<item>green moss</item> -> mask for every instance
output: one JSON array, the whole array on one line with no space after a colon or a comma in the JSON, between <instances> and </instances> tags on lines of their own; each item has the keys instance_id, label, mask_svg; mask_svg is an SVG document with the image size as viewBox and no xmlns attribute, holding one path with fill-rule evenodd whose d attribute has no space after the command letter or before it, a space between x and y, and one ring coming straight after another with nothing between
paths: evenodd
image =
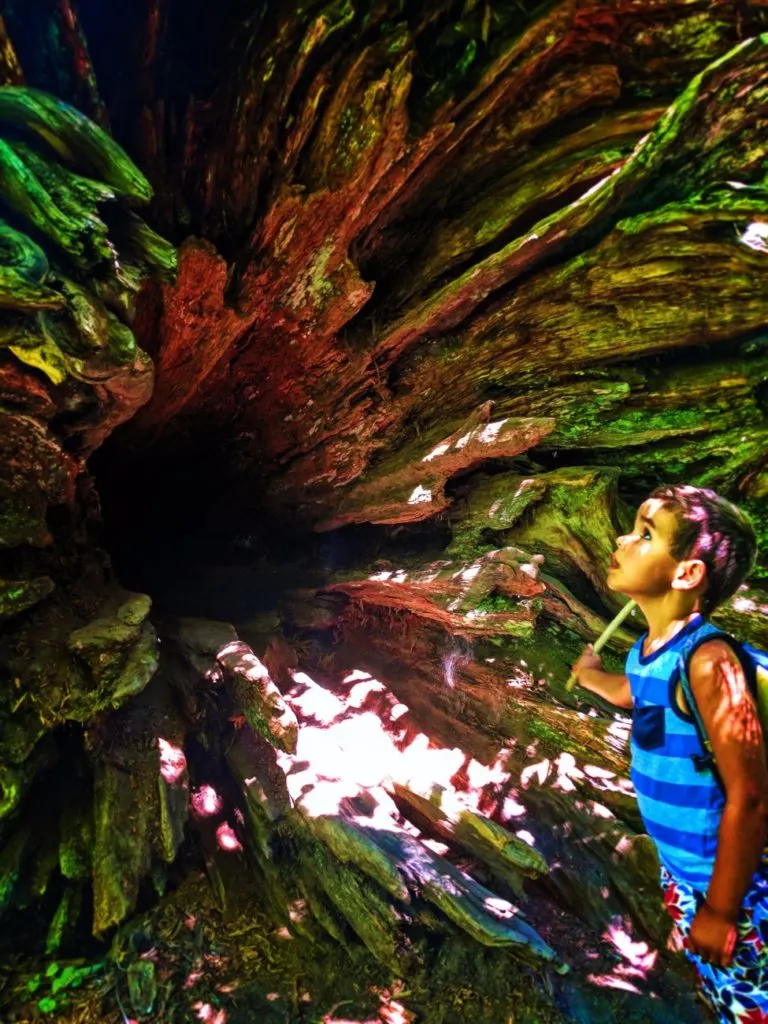
<instances>
[{"instance_id":1,"label":"green moss","mask_svg":"<svg viewBox=\"0 0 768 1024\"><path fill-rule=\"evenodd\" d=\"M455 528L454 536L447 550L450 556L457 559L468 561L493 548L493 543L483 542L481 538L486 531L503 531L511 528L531 506L541 499L547 487L536 478L524 478L514 474L481 480L473 491L468 514Z\"/></svg>"},{"instance_id":2,"label":"green moss","mask_svg":"<svg viewBox=\"0 0 768 1024\"><path fill-rule=\"evenodd\" d=\"M476 610L486 612L497 613L514 610L518 607L519 601L501 594L489 594L480 601L476 606Z\"/></svg>"},{"instance_id":3,"label":"green moss","mask_svg":"<svg viewBox=\"0 0 768 1024\"><path fill-rule=\"evenodd\" d=\"M719 20L709 11L693 12L686 16L678 16L646 30L641 35L640 42L651 48L654 53L667 52L676 52L687 57L694 56L703 62L707 62L720 55L729 44L732 36L732 25L724 19Z\"/></svg>"},{"instance_id":4,"label":"green moss","mask_svg":"<svg viewBox=\"0 0 768 1024\"><path fill-rule=\"evenodd\" d=\"M547 746L560 751L569 752L581 756L583 752L583 747L573 743L566 734L557 731L538 719L531 719L527 726L527 731L533 737L539 740Z\"/></svg>"},{"instance_id":5,"label":"green moss","mask_svg":"<svg viewBox=\"0 0 768 1024\"><path fill-rule=\"evenodd\" d=\"M22 581L14 581L0 580L0 620L13 616L31 607L49 595L55 589L55 585L49 577L40 577L34 580Z\"/></svg>"},{"instance_id":6,"label":"green moss","mask_svg":"<svg viewBox=\"0 0 768 1024\"><path fill-rule=\"evenodd\" d=\"M603 415L604 411L600 406L596 406L579 413L567 423L561 424L548 439L548 446L561 444L566 445L576 442L584 444L595 443L595 435L608 427L613 444L620 444L622 439L635 440L641 435L646 438L650 433L665 434L676 434L703 430L705 416L699 408L670 409L655 413L646 409L627 410L607 423Z\"/></svg>"},{"instance_id":7,"label":"green moss","mask_svg":"<svg viewBox=\"0 0 768 1024\"><path fill-rule=\"evenodd\" d=\"M471 39L467 44L462 55L457 63L457 69L460 75L466 75L477 57L478 49L477 40Z\"/></svg>"},{"instance_id":8,"label":"green moss","mask_svg":"<svg viewBox=\"0 0 768 1024\"><path fill-rule=\"evenodd\" d=\"M329 261L334 251L333 243L327 243L317 254L311 268L309 283L307 289L309 294L317 305L321 304L324 299L334 294L334 288L326 272Z\"/></svg>"},{"instance_id":9,"label":"green moss","mask_svg":"<svg viewBox=\"0 0 768 1024\"><path fill-rule=\"evenodd\" d=\"M768 503L763 499L738 502L740 506L747 512L753 524L757 538L758 552L758 561L750 576L751 580L761 580L768 579Z\"/></svg>"},{"instance_id":10,"label":"green moss","mask_svg":"<svg viewBox=\"0 0 768 1024\"><path fill-rule=\"evenodd\" d=\"M0 484L0 548L7 548L28 544L43 546L49 537L45 521L45 505L38 495L32 495L33 501L25 501L25 494L10 492Z\"/></svg>"}]
</instances>

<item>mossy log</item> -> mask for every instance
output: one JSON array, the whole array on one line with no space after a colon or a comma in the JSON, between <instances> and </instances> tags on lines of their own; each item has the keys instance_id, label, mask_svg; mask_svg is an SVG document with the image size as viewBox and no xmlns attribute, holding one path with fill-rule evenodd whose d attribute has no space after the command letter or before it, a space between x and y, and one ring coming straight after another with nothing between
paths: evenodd
<instances>
[{"instance_id":1,"label":"mossy log","mask_svg":"<svg viewBox=\"0 0 768 1024\"><path fill-rule=\"evenodd\" d=\"M509 886L519 899L524 893L522 882L523 877L537 878L548 872L548 864L537 851L496 823L467 811L460 812L453 818L444 813L438 802L418 795L398 783L394 783L392 792L396 803L405 816L425 834L434 836L470 856L477 857L496 879Z\"/></svg>"},{"instance_id":2,"label":"mossy log","mask_svg":"<svg viewBox=\"0 0 768 1024\"><path fill-rule=\"evenodd\" d=\"M248 646L239 640L220 648L216 659L231 679L235 704L242 712L251 728L261 733L280 749L290 753L295 752L298 728L294 714L271 679L268 671Z\"/></svg>"},{"instance_id":3,"label":"mossy log","mask_svg":"<svg viewBox=\"0 0 768 1024\"><path fill-rule=\"evenodd\" d=\"M564 690L569 664L618 608L604 578L614 539L647 489L670 478L716 487L746 504L766 542L766 250L765 111L768 15L761 3L639 0L619 5L433 2L258 5L241 21L242 5L222 5L181 32L164 2L105 12L89 1L8 0L0 24L0 829L0 908L38 912L48 950L131 924L138 896L203 863L223 919L232 920L240 891L259 887L268 927L366 956L396 977L420 970L435 945L486 951L518 978L521 961L541 977L562 959L552 914L600 942L617 918L658 946L665 940L651 853L627 777L627 718ZM719 623L765 645L764 556L753 578L719 614ZM137 1014L166 1013L160 968L136 951L120 978ZM360 784L319 763L323 746L348 754L352 736L368 737L359 761L379 778ZM607 648L606 663L616 670L642 625L635 615ZM92 468L97 474L124 591L109 566ZM625 990L609 1017L631 1021L634 994ZM338 787L335 807L313 813L324 786ZM383 755L412 761L387 779ZM696 1014L674 995L677 1020Z\"/></svg>"}]
</instances>

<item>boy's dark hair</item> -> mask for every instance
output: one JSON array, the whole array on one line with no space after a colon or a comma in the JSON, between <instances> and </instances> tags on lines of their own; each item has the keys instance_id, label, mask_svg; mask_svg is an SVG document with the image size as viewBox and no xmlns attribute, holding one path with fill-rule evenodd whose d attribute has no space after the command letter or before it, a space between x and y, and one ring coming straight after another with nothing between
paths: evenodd
<instances>
[{"instance_id":1,"label":"boy's dark hair","mask_svg":"<svg viewBox=\"0 0 768 1024\"><path fill-rule=\"evenodd\" d=\"M684 485L658 487L648 497L662 501L663 507L674 513L677 520L677 528L670 552L676 560L699 559L705 564L707 572L707 585L701 601L701 612L706 616L734 594L754 565L757 549L755 531L746 514L729 501L710 489Z\"/></svg>"}]
</instances>

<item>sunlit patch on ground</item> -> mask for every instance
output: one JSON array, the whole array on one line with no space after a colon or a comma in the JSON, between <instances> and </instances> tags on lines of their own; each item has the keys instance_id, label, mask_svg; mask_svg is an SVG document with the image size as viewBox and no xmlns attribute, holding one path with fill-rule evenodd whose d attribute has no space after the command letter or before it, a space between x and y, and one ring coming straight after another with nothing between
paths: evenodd
<instances>
[{"instance_id":1,"label":"sunlit patch on ground","mask_svg":"<svg viewBox=\"0 0 768 1024\"><path fill-rule=\"evenodd\" d=\"M160 737L158 743L160 758L160 771L163 778L168 784L178 783L183 778L187 767L186 756L181 748Z\"/></svg>"},{"instance_id":2,"label":"sunlit patch on ground","mask_svg":"<svg viewBox=\"0 0 768 1024\"><path fill-rule=\"evenodd\" d=\"M293 673L295 688L287 697L301 724L296 754L278 754L279 766L286 772L290 796L309 815L350 813L349 800L366 793L365 810L357 815L373 826L397 830L404 827L401 817L387 790L395 782L429 798L439 794L439 803L448 811L477 810L484 788L502 783L506 777L502 756L490 767L466 756L459 747L448 749L434 746L423 732L411 735L403 720L410 710L393 696L384 684L360 669L346 675L339 689L347 691L343 698L316 683L306 672ZM459 777L464 785L459 789L455 784Z\"/></svg>"},{"instance_id":3,"label":"sunlit patch on ground","mask_svg":"<svg viewBox=\"0 0 768 1024\"><path fill-rule=\"evenodd\" d=\"M567 750L542 758L537 740L527 748L529 762L511 779L507 761L515 741L501 746L496 760L484 765L459 749L438 747L423 731L416 732L410 707L367 671L355 668L339 680L322 686L306 671L292 672L293 686L285 697L300 721L296 754L278 753L279 766L285 771L291 798L308 816L339 815L361 824L417 836L429 850L451 859L451 846L421 832L403 816L391 795L395 783L437 804L447 817L457 821L463 811L496 815L518 839L537 848L536 825L522 800L528 787L557 789L573 798L573 809L598 821L617 822L614 814L601 800L601 796L633 797L630 780L603 766L580 762ZM645 995L654 984L648 977L657 965L658 952L633 934L631 920L619 918L579 952L591 985ZM607 724L608 738L617 749L626 750L628 722L622 715ZM409 1019L396 1001L376 1019L377 1024L398 1024ZM448 683L463 654L459 650L443 655L443 670ZM534 681L532 671L522 661L512 682L529 689ZM339 1024L346 1019L342 1012L325 1016L329 1024ZM568 835L571 825L565 820L563 835ZM500 903L516 912L513 906L500 898Z\"/></svg>"},{"instance_id":4,"label":"sunlit patch on ground","mask_svg":"<svg viewBox=\"0 0 768 1024\"><path fill-rule=\"evenodd\" d=\"M431 853L448 858L461 873L477 874L478 864L444 833L424 831L395 790L398 786L429 802L447 822L457 823L467 811L503 823L511 836L546 854L546 837L530 803L531 794L543 789L566 796L583 821L616 823L610 797L632 798L630 781L603 766L584 763L566 750L559 751L545 722L540 731L499 742L497 755L485 764L456 747L441 746L419 728L420 720L399 688L398 696L368 670L355 668L335 677L325 669L317 678L303 667L289 671L292 682L283 698L299 724L295 753L275 752L293 804L309 817L338 816L362 826L398 834L410 856L424 857L423 871ZM596 988L646 995L656 982L648 977L657 965L658 953L633 934L630 919L615 918L605 932L577 943L558 917L563 911L537 898L535 915L531 901L522 909L534 925L541 910L545 926L555 928L551 943L566 955L576 954L587 981ZM189 797L193 819L208 829L219 851L242 859L245 822L242 814L232 809L221 787L199 783ZM194 1008L193 1018L208 1024L228 1024L221 985L231 981L226 972L211 986L212 963L202 958L188 963L178 984ZM312 912L302 898L288 906L289 922L269 928L269 942L289 959L302 944L301 928ZM375 990L381 1006L368 1009L367 1024L409 1024L415 1018L407 1008L407 993L401 988ZM514 699L532 715L529 692L544 683L522 658L513 664L504 663L500 692L507 686L516 691ZM458 642L443 652L435 670L447 692L466 684L467 647ZM187 784L185 754L167 740L158 742L160 770L167 784ZM349 1011L346 991L342 987L339 1001L315 1020L326 1024L365 1023ZM507 892L488 896L486 908L498 919L521 914L516 901L510 904ZM620 716L607 723L607 739L619 750L626 745L627 720ZM478 564L459 572L454 583L464 589L478 577ZM409 574L400 569L385 572L387 585L403 583ZM185 933L197 936L201 926L195 914L187 914ZM569 843L574 823L564 819L558 827L563 842ZM286 996L275 987L266 999L283 1000ZM561 869L560 858L547 858L551 870ZM583 843L585 837L574 830L572 840ZM582 722L590 721L589 714L576 712ZM606 884L603 898L614 898ZM568 934L570 945L557 942Z\"/></svg>"},{"instance_id":5,"label":"sunlit patch on ground","mask_svg":"<svg viewBox=\"0 0 768 1024\"><path fill-rule=\"evenodd\" d=\"M213 787L209 785L205 785L194 791L191 798L192 806L194 813L200 817L210 817L219 813L222 808L222 799Z\"/></svg>"},{"instance_id":6,"label":"sunlit patch on ground","mask_svg":"<svg viewBox=\"0 0 768 1024\"><path fill-rule=\"evenodd\" d=\"M217 1010L208 1003L198 1003L193 1007L197 1012L197 1018L204 1024L226 1024L227 1018L226 1012L222 1009Z\"/></svg>"},{"instance_id":7,"label":"sunlit patch on ground","mask_svg":"<svg viewBox=\"0 0 768 1024\"><path fill-rule=\"evenodd\" d=\"M234 830L229 824L225 822L219 825L216 831L217 840L219 847L223 850L233 852L240 852L243 848L241 843Z\"/></svg>"},{"instance_id":8,"label":"sunlit patch on ground","mask_svg":"<svg viewBox=\"0 0 768 1024\"><path fill-rule=\"evenodd\" d=\"M652 949L647 942L634 940L629 930L630 923L617 918L607 929L603 936L604 940L612 945L621 959L610 973L588 975L588 979L597 986L620 989L630 992L639 993L644 990L638 987L638 983L646 982L658 959L658 951Z\"/></svg>"}]
</instances>

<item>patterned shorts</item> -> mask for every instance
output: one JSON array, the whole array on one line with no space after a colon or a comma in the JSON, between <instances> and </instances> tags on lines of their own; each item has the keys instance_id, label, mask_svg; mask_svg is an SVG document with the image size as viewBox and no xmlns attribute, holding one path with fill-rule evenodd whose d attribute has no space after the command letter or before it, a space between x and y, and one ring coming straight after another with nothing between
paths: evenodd
<instances>
[{"instance_id":1,"label":"patterned shorts","mask_svg":"<svg viewBox=\"0 0 768 1024\"><path fill-rule=\"evenodd\" d=\"M704 898L702 894L686 883L674 880L667 870L662 867L661 880L665 905L682 937L685 953L697 969L703 994L723 1024L768 1024L768 872L755 877L745 900L737 923L738 937L731 965L727 968L720 968L704 962L689 948L690 925L697 910Z\"/></svg>"}]
</instances>

